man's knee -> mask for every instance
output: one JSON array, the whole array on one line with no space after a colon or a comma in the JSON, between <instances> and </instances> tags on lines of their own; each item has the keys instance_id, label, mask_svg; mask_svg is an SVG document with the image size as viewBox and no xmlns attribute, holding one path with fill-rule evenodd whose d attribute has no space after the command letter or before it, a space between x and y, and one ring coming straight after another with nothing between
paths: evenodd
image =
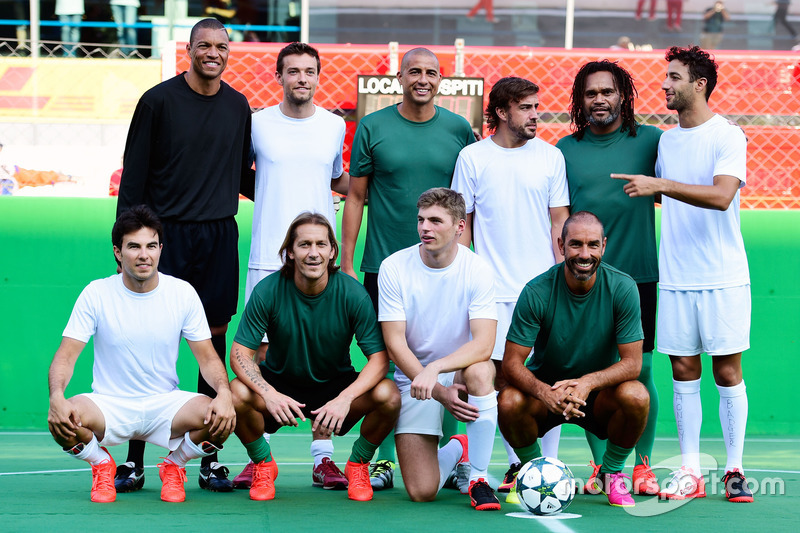
<instances>
[{"instance_id":1,"label":"man's knee","mask_svg":"<svg viewBox=\"0 0 800 533\"><path fill-rule=\"evenodd\" d=\"M406 483L406 488L410 498L413 502L417 502L421 503L434 501L438 491L436 490L425 489L418 487L410 486Z\"/></svg>"},{"instance_id":2,"label":"man's knee","mask_svg":"<svg viewBox=\"0 0 800 533\"><path fill-rule=\"evenodd\" d=\"M634 413L643 413L645 414L649 412L650 398L649 394L645 386L637 380L631 380L623 383L618 386L616 395L618 400L625 410Z\"/></svg>"},{"instance_id":3,"label":"man's knee","mask_svg":"<svg viewBox=\"0 0 800 533\"><path fill-rule=\"evenodd\" d=\"M398 415L401 407L401 396L395 383L391 380L385 378L374 387L372 395L375 402L378 408L384 411Z\"/></svg>"},{"instance_id":4,"label":"man's knee","mask_svg":"<svg viewBox=\"0 0 800 533\"><path fill-rule=\"evenodd\" d=\"M252 394L251 389L236 377L229 385L232 396L232 403L237 414L254 408L251 404Z\"/></svg>"},{"instance_id":5,"label":"man's knee","mask_svg":"<svg viewBox=\"0 0 800 533\"><path fill-rule=\"evenodd\" d=\"M469 393L473 395L484 395L494 390L495 367L493 361L483 361L469 366L462 371L462 374Z\"/></svg>"}]
</instances>

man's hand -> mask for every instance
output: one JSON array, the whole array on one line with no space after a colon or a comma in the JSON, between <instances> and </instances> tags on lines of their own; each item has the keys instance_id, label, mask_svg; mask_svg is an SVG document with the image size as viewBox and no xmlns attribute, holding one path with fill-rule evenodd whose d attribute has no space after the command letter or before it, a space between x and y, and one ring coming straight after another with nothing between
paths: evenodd
<instances>
[{"instance_id":1,"label":"man's hand","mask_svg":"<svg viewBox=\"0 0 800 533\"><path fill-rule=\"evenodd\" d=\"M588 385L585 381L580 378L576 380L570 379L557 382L551 387L551 391L556 392L560 399L558 403L561 407L561 414L568 420L574 417L585 417L585 413L581 409L586 406L586 400L592 389Z\"/></svg>"},{"instance_id":2,"label":"man's hand","mask_svg":"<svg viewBox=\"0 0 800 533\"><path fill-rule=\"evenodd\" d=\"M410 392L411 397L420 400L428 400L432 398L434 388L438 382L439 372L432 361L428 366L424 367L422 371L412 380Z\"/></svg>"},{"instance_id":3,"label":"man's hand","mask_svg":"<svg viewBox=\"0 0 800 533\"><path fill-rule=\"evenodd\" d=\"M261 395L266 405L267 410L272 417L284 426L299 426L297 419L299 417L301 421L305 421L305 417L301 410L305 405L298 402L292 398L277 391L270 386L270 390Z\"/></svg>"},{"instance_id":4,"label":"man's hand","mask_svg":"<svg viewBox=\"0 0 800 533\"><path fill-rule=\"evenodd\" d=\"M212 423L209 431L212 437L216 439L225 440L234 430L236 423L236 417L235 410L233 406L230 393L225 394L219 393L209 404L204 419L204 424Z\"/></svg>"},{"instance_id":5,"label":"man's hand","mask_svg":"<svg viewBox=\"0 0 800 533\"><path fill-rule=\"evenodd\" d=\"M330 437L332 433L339 435L343 424L350 410L351 405L351 401L345 398L340 395L326 403L326 404L318 409L311 411L315 418L312 429L315 433L319 429L323 437Z\"/></svg>"},{"instance_id":6,"label":"man's hand","mask_svg":"<svg viewBox=\"0 0 800 533\"><path fill-rule=\"evenodd\" d=\"M455 383L449 387L437 387L434 392L436 392L434 399L440 402L458 421L467 422L471 422L477 420L479 413L476 407L460 399L459 392L467 393L466 385Z\"/></svg>"},{"instance_id":7,"label":"man's hand","mask_svg":"<svg viewBox=\"0 0 800 533\"><path fill-rule=\"evenodd\" d=\"M637 174L637 175L613 173L609 175L613 179L618 179L627 181L628 183L624 185L623 190L630 197L654 196L660 193L659 186L661 182L658 178Z\"/></svg>"},{"instance_id":8,"label":"man's hand","mask_svg":"<svg viewBox=\"0 0 800 533\"><path fill-rule=\"evenodd\" d=\"M48 414L48 425L51 432L62 439L67 440L76 437L76 429L82 426L79 416L72 403L62 397L60 398L50 398L50 406Z\"/></svg>"}]
</instances>

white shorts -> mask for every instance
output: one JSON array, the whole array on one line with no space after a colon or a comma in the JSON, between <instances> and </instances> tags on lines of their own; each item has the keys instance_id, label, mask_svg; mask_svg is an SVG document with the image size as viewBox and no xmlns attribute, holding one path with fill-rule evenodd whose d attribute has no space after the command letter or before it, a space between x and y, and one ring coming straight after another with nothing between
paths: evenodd
<instances>
[{"instance_id":1,"label":"white shorts","mask_svg":"<svg viewBox=\"0 0 800 533\"><path fill-rule=\"evenodd\" d=\"M491 358L494 361L503 361L506 339L516 305L516 302L497 302L496 307L498 319L497 326L495 343ZM533 347L529 355L533 355Z\"/></svg>"},{"instance_id":2,"label":"white shorts","mask_svg":"<svg viewBox=\"0 0 800 533\"><path fill-rule=\"evenodd\" d=\"M750 284L737 287L709 290L678 291L661 289L659 295L657 330L657 350L662 353L675 356L694 356L705 352L712 356L737 354L750 348L751 303Z\"/></svg>"},{"instance_id":3,"label":"white shorts","mask_svg":"<svg viewBox=\"0 0 800 533\"><path fill-rule=\"evenodd\" d=\"M401 390L401 409L395 430L395 434L408 433L415 434L443 436L442 427L442 421L444 413L444 406L435 399L425 400L418 400L411 397L410 386L404 390ZM438 382L445 387L452 385L456 372L450 372L439 375Z\"/></svg>"},{"instance_id":4,"label":"white shorts","mask_svg":"<svg viewBox=\"0 0 800 533\"><path fill-rule=\"evenodd\" d=\"M277 270L260 269L248 268L246 279L245 292L245 304L247 303L256 285L263 279L277 271ZM266 332L261 343L268 343Z\"/></svg>"},{"instance_id":5,"label":"white shorts","mask_svg":"<svg viewBox=\"0 0 800 533\"><path fill-rule=\"evenodd\" d=\"M114 446L133 440L143 440L174 451L184 439L184 434L171 439L173 420L178 411L191 400L197 397L207 397L201 394L178 390L170 392L146 397L132 398L90 393L80 395L92 401L101 411L105 420L105 432L100 446Z\"/></svg>"}]
</instances>

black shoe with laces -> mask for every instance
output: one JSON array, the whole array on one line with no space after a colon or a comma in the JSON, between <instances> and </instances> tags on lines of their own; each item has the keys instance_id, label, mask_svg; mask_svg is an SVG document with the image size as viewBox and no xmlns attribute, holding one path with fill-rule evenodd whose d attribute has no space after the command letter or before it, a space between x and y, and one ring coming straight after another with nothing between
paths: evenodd
<instances>
[{"instance_id":1,"label":"black shoe with laces","mask_svg":"<svg viewBox=\"0 0 800 533\"><path fill-rule=\"evenodd\" d=\"M727 501L738 503L746 503L753 502L754 498L752 492L749 488L745 477L737 468L723 475L722 480L725 487Z\"/></svg>"},{"instance_id":2,"label":"black shoe with laces","mask_svg":"<svg viewBox=\"0 0 800 533\"><path fill-rule=\"evenodd\" d=\"M479 478L479 479L470 483L469 489L469 493L471 501L471 505L477 510L481 511L488 510L500 510L501 506L499 501L495 495L493 490L483 478Z\"/></svg>"},{"instance_id":3,"label":"black shoe with laces","mask_svg":"<svg viewBox=\"0 0 800 533\"><path fill-rule=\"evenodd\" d=\"M215 492L232 492L234 487L232 481L228 479L229 469L217 462L213 462L208 465L201 466L199 477L199 486L203 489Z\"/></svg>"},{"instance_id":4,"label":"black shoe with laces","mask_svg":"<svg viewBox=\"0 0 800 533\"><path fill-rule=\"evenodd\" d=\"M143 467L135 467L134 462L127 462L117 466L114 481L115 488L117 493L122 493L133 492L141 489L144 484L144 474Z\"/></svg>"},{"instance_id":5,"label":"black shoe with laces","mask_svg":"<svg viewBox=\"0 0 800 533\"><path fill-rule=\"evenodd\" d=\"M503 479L498 488L498 492L503 493L508 493L514 488L516 477L522 466L520 462L516 462L511 465L505 474Z\"/></svg>"}]
</instances>

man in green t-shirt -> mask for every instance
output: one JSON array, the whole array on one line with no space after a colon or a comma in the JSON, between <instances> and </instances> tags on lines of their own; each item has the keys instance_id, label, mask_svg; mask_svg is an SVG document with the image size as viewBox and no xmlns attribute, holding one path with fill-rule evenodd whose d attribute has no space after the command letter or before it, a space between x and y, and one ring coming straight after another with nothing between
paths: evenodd
<instances>
[{"instance_id":1,"label":"man in green t-shirt","mask_svg":"<svg viewBox=\"0 0 800 533\"><path fill-rule=\"evenodd\" d=\"M649 175L654 172L659 140L663 131L659 128L635 123L634 101L637 94L633 79L627 71L615 63L604 60L588 62L581 67L573 84L570 113L574 132L560 139L557 145L564 155L572 212L587 211L594 213L602 222L609 240L603 261L628 274L636 281L639 293L642 325L644 335L642 369L638 379L647 387L650 398L650 412L646 428L636 445L635 464L632 477L634 493L656 495L661 487L649 465L654 443L659 401L652 371L656 316L658 271L654 197L629 198L623 191L624 184L610 178L610 174L628 168L631 173ZM595 492L594 483L605 448L605 443L587 431L587 439L592 450L594 471L583 492Z\"/></svg>"},{"instance_id":2,"label":"man in green t-shirt","mask_svg":"<svg viewBox=\"0 0 800 533\"><path fill-rule=\"evenodd\" d=\"M637 287L631 277L601 262L606 242L602 223L594 214L583 211L571 215L565 223L558 243L566 260L528 282L519 297L508 333L502 369L509 384L498 397L499 427L523 463L541 455L538 437L561 423L574 423L608 441L597 483L613 506L634 506L621 470L646 425L649 403L648 391L636 378L641 370L642 334ZM526 366L525 362L533 346L533 355Z\"/></svg>"},{"instance_id":3,"label":"man in green t-shirt","mask_svg":"<svg viewBox=\"0 0 800 533\"><path fill-rule=\"evenodd\" d=\"M382 261L391 254L420 242L416 224L418 197L427 189L450 186L460 149L476 140L467 119L433 104L442 76L438 59L434 53L425 48L414 48L404 54L397 78L403 89L402 102L371 113L360 121L353 141L350 163L350 182L342 219L342 252L341 267L343 272L357 278L354 262L354 250L362 223L365 201L369 197L366 239L361 269L364 273L364 283L377 314L378 304L378 272ZM395 453L392 439L387 439L378 454L379 460L373 469L374 487L380 489L392 487ZM444 433L451 435L456 431L455 420L448 416Z\"/></svg>"},{"instance_id":4,"label":"man in green t-shirt","mask_svg":"<svg viewBox=\"0 0 800 533\"><path fill-rule=\"evenodd\" d=\"M269 443L261 437L264 432L273 433L283 426L296 426L307 417L313 420L312 431L343 436L362 418L360 433L344 470L350 500L365 501L372 499L373 492L369 477L369 463L378 446L394 427L400 408L400 397L396 384L385 378L389 361L375 313L367 293L357 281L339 271L335 264L338 248L333 229L325 216L305 211L291 223L279 254L284 260L282 270L268 276L256 285L246 306L231 351L231 367L237 378L230 382L237 419L236 433L254 464L250 498L254 500L274 499L277 466L271 455ZM354 371L349 350L353 335L368 361L360 373ZM265 360L257 365L254 356L265 334L270 338Z\"/></svg>"}]
</instances>

